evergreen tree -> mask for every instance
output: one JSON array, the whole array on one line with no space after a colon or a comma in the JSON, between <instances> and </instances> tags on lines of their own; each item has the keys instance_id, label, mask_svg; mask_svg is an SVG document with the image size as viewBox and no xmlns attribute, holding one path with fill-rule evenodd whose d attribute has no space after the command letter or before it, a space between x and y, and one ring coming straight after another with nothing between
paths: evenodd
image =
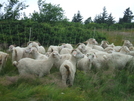
<instances>
[{"instance_id":1,"label":"evergreen tree","mask_svg":"<svg viewBox=\"0 0 134 101\"><path fill-rule=\"evenodd\" d=\"M107 21L107 14L108 16L107 11L105 6L103 9L103 12L99 15L96 16L94 20L95 23L106 23Z\"/></svg>"},{"instance_id":2,"label":"evergreen tree","mask_svg":"<svg viewBox=\"0 0 134 101\"><path fill-rule=\"evenodd\" d=\"M95 19L94 20L95 23L102 23L102 19L101 15L96 15Z\"/></svg>"},{"instance_id":3,"label":"evergreen tree","mask_svg":"<svg viewBox=\"0 0 134 101\"><path fill-rule=\"evenodd\" d=\"M102 16L101 21L102 23L106 23L107 19L107 14L108 16L106 8L104 5Z\"/></svg>"},{"instance_id":4,"label":"evergreen tree","mask_svg":"<svg viewBox=\"0 0 134 101\"><path fill-rule=\"evenodd\" d=\"M92 21L91 17L87 18L84 22L86 24L93 22Z\"/></svg>"},{"instance_id":5,"label":"evergreen tree","mask_svg":"<svg viewBox=\"0 0 134 101\"><path fill-rule=\"evenodd\" d=\"M119 18L119 23L131 23L131 19L132 20L134 16L131 14L133 14L131 10L130 11L130 7L128 8L124 11L124 15L123 18Z\"/></svg>"},{"instance_id":6,"label":"evergreen tree","mask_svg":"<svg viewBox=\"0 0 134 101\"><path fill-rule=\"evenodd\" d=\"M77 16L75 13L73 19L72 18L72 22L80 22L81 23L83 18L82 17L80 13L80 11L78 11Z\"/></svg>"},{"instance_id":7,"label":"evergreen tree","mask_svg":"<svg viewBox=\"0 0 134 101\"><path fill-rule=\"evenodd\" d=\"M115 23L115 21L111 13L110 13L106 21L107 24L110 25Z\"/></svg>"}]
</instances>

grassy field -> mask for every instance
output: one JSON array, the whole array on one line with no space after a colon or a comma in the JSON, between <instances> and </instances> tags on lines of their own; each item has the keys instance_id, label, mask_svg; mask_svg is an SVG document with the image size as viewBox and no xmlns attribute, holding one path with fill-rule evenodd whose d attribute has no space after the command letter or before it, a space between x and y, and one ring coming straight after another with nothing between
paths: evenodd
<instances>
[{"instance_id":1,"label":"grassy field","mask_svg":"<svg viewBox=\"0 0 134 101\"><path fill-rule=\"evenodd\" d=\"M72 87L66 87L62 85L61 80L61 76L58 69L57 69L53 67L51 71L51 74L42 78L39 78L35 76L31 75L19 76L17 69L11 63L11 54L9 58L6 65L3 69L0 74L0 101L133 101L134 99L134 73L127 70L117 70L113 72L109 70L105 70L95 71L93 70L86 74L78 70L77 70L75 79L74 84ZM121 31L105 31L107 36L107 38L110 43L114 42L116 46L117 45L121 45L123 39L129 39L133 44L134 42L133 37L134 31L130 30L129 30L125 32Z\"/></svg>"}]
</instances>

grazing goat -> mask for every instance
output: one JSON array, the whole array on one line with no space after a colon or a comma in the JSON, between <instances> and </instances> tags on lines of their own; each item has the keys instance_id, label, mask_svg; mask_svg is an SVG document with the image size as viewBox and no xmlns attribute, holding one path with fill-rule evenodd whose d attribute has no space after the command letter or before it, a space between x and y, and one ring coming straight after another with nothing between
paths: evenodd
<instances>
[{"instance_id":1,"label":"grazing goat","mask_svg":"<svg viewBox=\"0 0 134 101\"><path fill-rule=\"evenodd\" d=\"M79 59L84 57L84 53L83 55L80 51L76 50L73 50L71 53L72 55L70 59L69 60L65 60L60 67L60 72L62 77L62 81L64 85L70 84L68 85L72 86L74 81L76 69L76 63L78 60Z\"/></svg>"},{"instance_id":2,"label":"grazing goat","mask_svg":"<svg viewBox=\"0 0 134 101\"><path fill-rule=\"evenodd\" d=\"M48 59L46 60L37 60L29 58L24 58L18 61L19 62L15 61L13 62L13 66L14 64L18 69L20 75L30 74L34 74L40 76L38 77L43 77L45 75L50 74L50 71L55 61L58 61L60 59L60 55L56 52L52 52Z\"/></svg>"}]
</instances>

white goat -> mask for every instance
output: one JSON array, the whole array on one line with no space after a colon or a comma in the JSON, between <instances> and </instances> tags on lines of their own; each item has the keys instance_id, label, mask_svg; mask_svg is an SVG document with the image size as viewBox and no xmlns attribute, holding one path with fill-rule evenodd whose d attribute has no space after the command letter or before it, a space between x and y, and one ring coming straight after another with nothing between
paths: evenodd
<instances>
[{"instance_id":1,"label":"white goat","mask_svg":"<svg viewBox=\"0 0 134 101\"><path fill-rule=\"evenodd\" d=\"M6 63L7 59L9 55L10 54L8 54L4 52L0 51L0 72L2 69L2 67L4 67Z\"/></svg>"},{"instance_id":2,"label":"white goat","mask_svg":"<svg viewBox=\"0 0 134 101\"><path fill-rule=\"evenodd\" d=\"M28 57L32 58L32 56L28 53L26 53L26 51L28 47L24 47L24 48L17 46L16 48L14 45L10 45L9 47L9 51L13 52L12 53L12 63L14 61L18 61L23 58Z\"/></svg>"},{"instance_id":3,"label":"white goat","mask_svg":"<svg viewBox=\"0 0 134 101\"><path fill-rule=\"evenodd\" d=\"M62 54L59 56L61 56L60 60L55 62L54 64L54 68L55 67L59 69L61 65L65 60L69 60L71 58L71 54Z\"/></svg>"},{"instance_id":4,"label":"white goat","mask_svg":"<svg viewBox=\"0 0 134 101\"><path fill-rule=\"evenodd\" d=\"M94 58L92 62L92 65L93 69L98 70L107 68L106 67L106 63L107 65L105 58L102 56L107 56L109 54L105 52L95 52L94 54Z\"/></svg>"},{"instance_id":5,"label":"white goat","mask_svg":"<svg viewBox=\"0 0 134 101\"><path fill-rule=\"evenodd\" d=\"M111 54L105 55L104 58L106 60L107 66L108 68L113 70L118 69L122 69L126 67L127 63L128 63L132 60L133 56L128 55L119 53L118 52L114 52Z\"/></svg>"},{"instance_id":6,"label":"white goat","mask_svg":"<svg viewBox=\"0 0 134 101\"><path fill-rule=\"evenodd\" d=\"M27 46L30 50L32 47L36 47L41 54L45 54L46 51L44 47L39 45L41 44L39 42L31 41L27 43Z\"/></svg>"},{"instance_id":7,"label":"white goat","mask_svg":"<svg viewBox=\"0 0 134 101\"><path fill-rule=\"evenodd\" d=\"M69 60L65 60L60 67L60 72L62 76L62 81L64 85L70 84L68 85L72 86L74 81L76 69L76 63L78 58L83 58L84 56L82 53L77 50L73 50L71 54L72 54L71 58Z\"/></svg>"},{"instance_id":8,"label":"white goat","mask_svg":"<svg viewBox=\"0 0 134 101\"><path fill-rule=\"evenodd\" d=\"M84 54L92 53L97 52L100 50L93 49L90 47L89 47L82 43L81 42L77 48L79 50Z\"/></svg>"},{"instance_id":9,"label":"white goat","mask_svg":"<svg viewBox=\"0 0 134 101\"><path fill-rule=\"evenodd\" d=\"M68 43L63 43L61 46L61 47L66 48L73 49L72 45Z\"/></svg>"},{"instance_id":10,"label":"white goat","mask_svg":"<svg viewBox=\"0 0 134 101\"><path fill-rule=\"evenodd\" d=\"M110 53L115 52L114 48L112 47L106 47L104 50L104 52Z\"/></svg>"},{"instance_id":11,"label":"white goat","mask_svg":"<svg viewBox=\"0 0 134 101\"><path fill-rule=\"evenodd\" d=\"M72 49L66 48L62 48L60 52L60 54L71 54Z\"/></svg>"},{"instance_id":12,"label":"white goat","mask_svg":"<svg viewBox=\"0 0 134 101\"><path fill-rule=\"evenodd\" d=\"M102 51L104 50L103 47L99 46L97 41L93 38L91 38L86 41L87 45L88 46L92 48L93 49L99 50Z\"/></svg>"},{"instance_id":13,"label":"white goat","mask_svg":"<svg viewBox=\"0 0 134 101\"><path fill-rule=\"evenodd\" d=\"M18 69L20 75L30 74L34 74L40 76L38 77L43 77L45 75L50 74L50 71L52 67L54 62L59 60L60 59L60 55L56 52L52 52L48 59L46 60L37 60L29 58L24 58L18 61L19 62L15 61L13 62L13 66L14 64Z\"/></svg>"},{"instance_id":14,"label":"white goat","mask_svg":"<svg viewBox=\"0 0 134 101\"><path fill-rule=\"evenodd\" d=\"M36 47L32 47L29 53L30 54L32 55L34 59L39 60L45 60L49 58L45 55L40 53Z\"/></svg>"},{"instance_id":15,"label":"white goat","mask_svg":"<svg viewBox=\"0 0 134 101\"><path fill-rule=\"evenodd\" d=\"M101 45L99 45L105 49L107 47L108 47L109 42L107 41L103 41L105 40L101 41Z\"/></svg>"},{"instance_id":16,"label":"white goat","mask_svg":"<svg viewBox=\"0 0 134 101\"><path fill-rule=\"evenodd\" d=\"M123 46L114 46L113 49L117 52L119 52L122 47Z\"/></svg>"},{"instance_id":17,"label":"white goat","mask_svg":"<svg viewBox=\"0 0 134 101\"><path fill-rule=\"evenodd\" d=\"M62 48L63 47L59 46L50 45L47 51L49 53L54 52L52 51L57 51L59 54L60 52Z\"/></svg>"},{"instance_id":18,"label":"white goat","mask_svg":"<svg viewBox=\"0 0 134 101\"><path fill-rule=\"evenodd\" d=\"M92 54L88 54L83 57L85 58L80 59L77 63L77 68L80 70L84 71L86 74L90 69L91 71L92 62L94 58L94 55Z\"/></svg>"},{"instance_id":19,"label":"white goat","mask_svg":"<svg viewBox=\"0 0 134 101\"><path fill-rule=\"evenodd\" d=\"M123 46L127 46L128 48L133 47L133 44L128 40L124 40Z\"/></svg>"},{"instance_id":20,"label":"white goat","mask_svg":"<svg viewBox=\"0 0 134 101\"><path fill-rule=\"evenodd\" d=\"M130 52L129 48L126 46L122 46L122 48L118 51L121 53L125 54L129 54Z\"/></svg>"}]
</instances>

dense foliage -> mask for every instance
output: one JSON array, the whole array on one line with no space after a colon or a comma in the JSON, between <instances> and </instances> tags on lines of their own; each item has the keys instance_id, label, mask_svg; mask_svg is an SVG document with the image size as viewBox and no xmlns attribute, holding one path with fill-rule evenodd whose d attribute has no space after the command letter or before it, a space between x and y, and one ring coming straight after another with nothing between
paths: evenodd
<instances>
[{"instance_id":1,"label":"dense foliage","mask_svg":"<svg viewBox=\"0 0 134 101\"><path fill-rule=\"evenodd\" d=\"M30 39L31 41L34 40L38 41L43 45L49 45L51 44L56 45L60 43L70 43L74 44L85 41L86 40L89 38L93 37L97 39L99 41L104 40L106 39L104 33L100 33L89 28L79 23L74 23L63 21L65 22L60 22L42 23L35 22L28 20L29 21L22 20L18 20L20 21L1 21L0 24L1 29L0 34L1 35L0 39L1 43L6 42L12 44L23 45L21 44L28 42Z\"/></svg>"}]
</instances>

